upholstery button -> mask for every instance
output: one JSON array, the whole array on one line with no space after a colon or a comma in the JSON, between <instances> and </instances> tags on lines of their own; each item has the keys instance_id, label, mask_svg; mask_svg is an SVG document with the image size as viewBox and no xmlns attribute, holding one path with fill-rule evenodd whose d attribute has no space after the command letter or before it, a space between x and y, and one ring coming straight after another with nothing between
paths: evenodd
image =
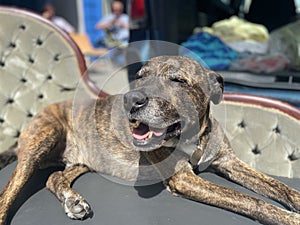
<instances>
[{"instance_id":1,"label":"upholstery button","mask_svg":"<svg viewBox=\"0 0 300 225\"><path fill-rule=\"evenodd\" d=\"M8 105L9 104L13 104L14 103L14 99L11 99L11 98L7 100Z\"/></svg>"},{"instance_id":2,"label":"upholstery button","mask_svg":"<svg viewBox=\"0 0 300 225\"><path fill-rule=\"evenodd\" d=\"M29 118L33 117L33 114L29 112L28 111L27 117Z\"/></svg>"},{"instance_id":3,"label":"upholstery button","mask_svg":"<svg viewBox=\"0 0 300 225\"><path fill-rule=\"evenodd\" d=\"M247 127L246 126L246 125L244 121L241 121L238 125L238 127L243 128Z\"/></svg>"},{"instance_id":4,"label":"upholstery button","mask_svg":"<svg viewBox=\"0 0 300 225\"><path fill-rule=\"evenodd\" d=\"M27 27L23 24L18 27L22 30L25 30L26 28Z\"/></svg>"},{"instance_id":5,"label":"upholstery button","mask_svg":"<svg viewBox=\"0 0 300 225\"><path fill-rule=\"evenodd\" d=\"M0 61L0 66L3 67L5 66L5 62L4 61Z\"/></svg>"},{"instance_id":6,"label":"upholstery button","mask_svg":"<svg viewBox=\"0 0 300 225\"><path fill-rule=\"evenodd\" d=\"M20 81L23 83L26 83L27 81L27 79L23 78L22 77Z\"/></svg>"},{"instance_id":7,"label":"upholstery button","mask_svg":"<svg viewBox=\"0 0 300 225\"><path fill-rule=\"evenodd\" d=\"M45 95L42 94L38 95L39 100L40 99L43 99L45 97L43 96Z\"/></svg>"},{"instance_id":8,"label":"upholstery button","mask_svg":"<svg viewBox=\"0 0 300 225\"><path fill-rule=\"evenodd\" d=\"M0 118L0 122L2 125L5 121L3 118Z\"/></svg>"},{"instance_id":9,"label":"upholstery button","mask_svg":"<svg viewBox=\"0 0 300 225\"><path fill-rule=\"evenodd\" d=\"M36 40L36 44L39 46L41 46L43 43L43 41L39 38Z\"/></svg>"},{"instance_id":10,"label":"upholstery button","mask_svg":"<svg viewBox=\"0 0 300 225\"><path fill-rule=\"evenodd\" d=\"M280 134L281 132L281 131L278 125L272 130L272 131L277 134Z\"/></svg>"},{"instance_id":11,"label":"upholstery button","mask_svg":"<svg viewBox=\"0 0 300 225\"><path fill-rule=\"evenodd\" d=\"M21 132L20 131L16 131L16 133L14 137L17 138L20 136Z\"/></svg>"},{"instance_id":12,"label":"upholstery button","mask_svg":"<svg viewBox=\"0 0 300 225\"><path fill-rule=\"evenodd\" d=\"M261 152L261 151L258 147L258 145L254 145L256 146L251 150L253 154L257 155L262 153Z\"/></svg>"},{"instance_id":13,"label":"upholstery button","mask_svg":"<svg viewBox=\"0 0 300 225\"><path fill-rule=\"evenodd\" d=\"M52 75L48 75L47 78L48 80L52 80Z\"/></svg>"},{"instance_id":14,"label":"upholstery button","mask_svg":"<svg viewBox=\"0 0 300 225\"><path fill-rule=\"evenodd\" d=\"M298 153L300 153L298 148L296 146L293 151L292 149L292 152L290 153L289 154L287 157L290 161L294 161L299 159L300 158L300 154Z\"/></svg>"},{"instance_id":15,"label":"upholstery button","mask_svg":"<svg viewBox=\"0 0 300 225\"><path fill-rule=\"evenodd\" d=\"M54 61L59 61L60 60L59 56L60 58L60 54L56 54L54 57Z\"/></svg>"},{"instance_id":16,"label":"upholstery button","mask_svg":"<svg viewBox=\"0 0 300 225\"><path fill-rule=\"evenodd\" d=\"M28 61L32 64L35 62L33 58L30 56L29 55Z\"/></svg>"},{"instance_id":17,"label":"upholstery button","mask_svg":"<svg viewBox=\"0 0 300 225\"><path fill-rule=\"evenodd\" d=\"M288 154L288 158L290 161L294 161L299 159L299 157L298 157L293 153L289 155Z\"/></svg>"},{"instance_id":18,"label":"upholstery button","mask_svg":"<svg viewBox=\"0 0 300 225\"><path fill-rule=\"evenodd\" d=\"M13 42L12 41L9 45L10 48L16 48L16 44Z\"/></svg>"}]
</instances>

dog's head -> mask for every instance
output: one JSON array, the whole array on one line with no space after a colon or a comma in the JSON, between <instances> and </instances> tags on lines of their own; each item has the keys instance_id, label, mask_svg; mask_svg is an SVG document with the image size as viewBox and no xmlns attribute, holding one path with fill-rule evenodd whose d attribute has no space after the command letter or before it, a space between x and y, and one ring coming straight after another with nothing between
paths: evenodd
<instances>
[{"instance_id":1,"label":"dog's head","mask_svg":"<svg viewBox=\"0 0 300 225\"><path fill-rule=\"evenodd\" d=\"M131 129L133 137L133 143L139 150L144 151L154 150L175 140L179 140L179 137L184 137L184 141L187 142L197 136L204 125L209 112L209 104L211 100L215 105L221 101L223 90L223 78L215 72L205 69L192 59L180 56L160 56L149 60L140 70L136 76L136 87L124 95L124 104L125 110L131 125Z\"/></svg>"}]
</instances>

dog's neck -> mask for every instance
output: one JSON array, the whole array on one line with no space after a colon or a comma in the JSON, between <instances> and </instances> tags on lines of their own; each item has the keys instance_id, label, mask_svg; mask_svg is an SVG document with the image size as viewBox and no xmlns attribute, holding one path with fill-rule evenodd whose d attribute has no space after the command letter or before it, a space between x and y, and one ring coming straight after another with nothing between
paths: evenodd
<instances>
[{"instance_id":1,"label":"dog's neck","mask_svg":"<svg viewBox=\"0 0 300 225\"><path fill-rule=\"evenodd\" d=\"M189 143L180 145L181 152L182 151L190 156L189 160L191 164L194 168L198 168L199 170L203 170L207 168L216 155L218 151L218 146L214 146L214 142L219 143L216 139L222 139L224 133L220 126L216 126L215 120L208 106L206 114L200 119L199 123L201 127L197 136L197 139L192 141Z\"/></svg>"}]
</instances>

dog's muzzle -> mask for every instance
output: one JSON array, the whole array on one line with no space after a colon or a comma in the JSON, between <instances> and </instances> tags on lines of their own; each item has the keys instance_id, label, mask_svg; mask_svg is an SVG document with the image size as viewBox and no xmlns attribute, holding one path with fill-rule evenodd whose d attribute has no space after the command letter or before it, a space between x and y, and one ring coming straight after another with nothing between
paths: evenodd
<instances>
[{"instance_id":1,"label":"dog's muzzle","mask_svg":"<svg viewBox=\"0 0 300 225\"><path fill-rule=\"evenodd\" d=\"M161 127L161 124L149 124L149 118L143 118L143 116L147 117L145 112L147 112L147 108L149 100L147 96L141 91L132 91L124 94L124 107L130 123L131 123L132 130L133 144L138 147L146 150L150 150L155 149L163 145L171 139L180 135L182 125L179 119L171 122L164 127ZM143 113L139 112L143 111Z\"/></svg>"}]
</instances>

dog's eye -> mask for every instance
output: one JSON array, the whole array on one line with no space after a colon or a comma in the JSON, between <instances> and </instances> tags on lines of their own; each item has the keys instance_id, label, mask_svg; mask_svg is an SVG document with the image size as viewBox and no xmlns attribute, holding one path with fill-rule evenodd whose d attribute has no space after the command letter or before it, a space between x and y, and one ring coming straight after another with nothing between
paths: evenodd
<instances>
[{"instance_id":1,"label":"dog's eye","mask_svg":"<svg viewBox=\"0 0 300 225\"><path fill-rule=\"evenodd\" d=\"M171 81L184 84L187 84L187 81L181 78L179 78L173 77L175 78L170 78Z\"/></svg>"}]
</instances>

